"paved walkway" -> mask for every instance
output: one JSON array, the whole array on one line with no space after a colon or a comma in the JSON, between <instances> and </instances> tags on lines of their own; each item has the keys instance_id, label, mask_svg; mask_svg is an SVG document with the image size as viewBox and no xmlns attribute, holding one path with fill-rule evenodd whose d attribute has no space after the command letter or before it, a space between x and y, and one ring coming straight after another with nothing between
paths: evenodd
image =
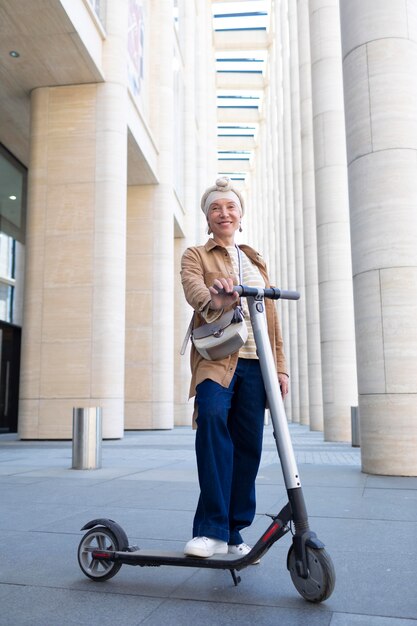
<instances>
[{"instance_id":1,"label":"paved walkway","mask_svg":"<svg viewBox=\"0 0 417 626\"><path fill-rule=\"evenodd\" d=\"M0 436L0 626L116 625L131 626L201 625L364 626L417 626L417 478L368 476L360 472L360 450L347 444L323 443L321 434L309 432L305 426L290 425L311 524L335 562L336 590L326 602L316 606L303 601L293 586L284 562L290 542L288 535L274 545L259 565L241 571L242 582L235 588L227 571L165 567L141 568L123 566L115 578L100 584L85 578L78 566L76 556L82 526L90 519L105 516L119 521L132 542L144 548L181 550L190 536L193 513L198 493L193 445L194 433L188 428L154 432L128 432L123 440L103 442L103 462L101 470L71 470L71 442L22 442L11 436ZM278 511L287 500L271 429L266 429L264 451L257 483L258 505L256 520L244 537L252 544L270 522L263 514Z\"/></svg>"}]
</instances>

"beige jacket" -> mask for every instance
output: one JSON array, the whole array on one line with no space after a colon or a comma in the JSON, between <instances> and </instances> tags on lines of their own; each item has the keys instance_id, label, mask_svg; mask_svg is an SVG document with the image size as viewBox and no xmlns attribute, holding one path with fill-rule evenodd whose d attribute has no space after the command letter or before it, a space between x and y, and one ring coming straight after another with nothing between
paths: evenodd
<instances>
[{"instance_id":1,"label":"beige jacket","mask_svg":"<svg viewBox=\"0 0 417 626\"><path fill-rule=\"evenodd\" d=\"M238 280L234 272L230 256L226 249L210 238L204 246L190 247L184 252L181 263L181 278L186 300L195 311L194 322L196 327L206 323L200 313L207 305L211 299L208 287L212 286L214 279L224 277L233 277L234 284L238 284ZM197 385L205 379L210 379L225 387L229 386L237 366L238 352L218 361L210 361L203 358L192 345L190 358L192 375L189 398L195 395ZM276 308L273 301L265 299L265 307L269 337L278 372L287 374L282 337ZM247 245L239 245L240 248L258 268L265 281L266 287L270 286L265 263L259 253Z\"/></svg>"}]
</instances>

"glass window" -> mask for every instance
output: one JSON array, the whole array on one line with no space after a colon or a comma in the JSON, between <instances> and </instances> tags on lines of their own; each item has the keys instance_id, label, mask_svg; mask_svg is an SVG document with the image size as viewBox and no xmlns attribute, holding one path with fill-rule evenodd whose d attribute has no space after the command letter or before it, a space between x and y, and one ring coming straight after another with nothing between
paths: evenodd
<instances>
[{"instance_id":1,"label":"glass window","mask_svg":"<svg viewBox=\"0 0 417 626\"><path fill-rule=\"evenodd\" d=\"M21 294L23 282L23 265L17 261L23 258L23 252L25 237L26 196L27 174L26 169L0 144L0 319L12 323L21 322L21 314L15 315L15 305L16 285ZM19 311L22 307L20 302Z\"/></svg>"},{"instance_id":2,"label":"glass window","mask_svg":"<svg viewBox=\"0 0 417 626\"><path fill-rule=\"evenodd\" d=\"M181 50L183 47L184 28L185 12L185 5L184 0L173 0L173 18L175 30L180 48Z\"/></svg>"},{"instance_id":3,"label":"glass window","mask_svg":"<svg viewBox=\"0 0 417 626\"><path fill-rule=\"evenodd\" d=\"M14 290L14 286L9 286L4 284L0 281L0 319L9 323L13 323L13 308Z\"/></svg>"},{"instance_id":4,"label":"glass window","mask_svg":"<svg viewBox=\"0 0 417 626\"><path fill-rule=\"evenodd\" d=\"M128 5L128 53L127 58L128 68L128 81L129 89L142 109L145 105L145 91L144 86L146 78L146 71L145 66L146 58L147 34L146 30L148 19L148 5L147 0L129 0Z\"/></svg>"},{"instance_id":5,"label":"glass window","mask_svg":"<svg viewBox=\"0 0 417 626\"><path fill-rule=\"evenodd\" d=\"M4 147L0 145L0 231L24 243L25 225L26 187L26 170Z\"/></svg>"},{"instance_id":6,"label":"glass window","mask_svg":"<svg viewBox=\"0 0 417 626\"><path fill-rule=\"evenodd\" d=\"M173 13L174 25L178 33L179 23L179 15L178 0L173 0Z\"/></svg>"},{"instance_id":7,"label":"glass window","mask_svg":"<svg viewBox=\"0 0 417 626\"><path fill-rule=\"evenodd\" d=\"M15 284L15 262L16 240L0 232L0 319L9 322L13 322L13 311Z\"/></svg>"},{"instance_id":8,"label":"glass window","mask_svg":"<svg viewBox=\"0 0 417 626\"><path fill-rule=\"evenodd\" d=\"M89 3L92 7L95 13L100 20L103 25L105 25L105 15L106 1L104 0L88 0Z\"/></svg>"}]
</instances>

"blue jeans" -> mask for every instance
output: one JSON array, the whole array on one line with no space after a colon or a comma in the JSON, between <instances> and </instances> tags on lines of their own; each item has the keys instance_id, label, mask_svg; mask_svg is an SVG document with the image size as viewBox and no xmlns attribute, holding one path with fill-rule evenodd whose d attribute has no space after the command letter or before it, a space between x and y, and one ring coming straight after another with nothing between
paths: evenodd
<instances>
[{"instance_id":1,"label":"blue jeans","mask_svg":"<svg viewBox=\"0 0 417 626\"><path fill-rule=\"evenodd\" d=\"M226 541L233 546L243 542L240 531L251 524L254 518L256 509L255 490L255 481L261 457L266 396L258 360L240 359L229 387L225 388L208 378L197 386L196 399L198 410L196 438L195 442L200 491L200 495L193 525L193 536L206 536Z\"/></svg>"}]
</instances>

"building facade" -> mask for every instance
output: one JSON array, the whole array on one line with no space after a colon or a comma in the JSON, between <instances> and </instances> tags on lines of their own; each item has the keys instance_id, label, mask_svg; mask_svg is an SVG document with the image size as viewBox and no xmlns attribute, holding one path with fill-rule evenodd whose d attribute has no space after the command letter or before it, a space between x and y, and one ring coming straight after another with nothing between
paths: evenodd
<instances>
[{"instance_id":1,"label":"building facade","mask_svg":"<svg viewBox=\"0 0 417 626\"><path fill-rule=\"evenodd\" d=\"M322 431L327 441L351 440L351 408L359 406L363 470L370 473L417 475L417 197L415 166L417 139L417 82L412 71L417 42L417 0L408 0L401 9L391 1L351 0L248 0L244 3L209 0L42 0L0 0L1 58L0 73L0 312L1 352L0 429L27 439L71 439L73 407L102 406L104 438L121 438L125 429L167 429L191 423L192 403L188 399L189 361L178 353L192 313L184 300L179 278L180 258L186 246L205 242L205 224L198 204L202 192L220 174L230 175L246 196L248 208L241 237L264 254L274 283L301 291L301 301L278 303L291 375L291 392L286 404L288 418Z\"/></svg>"}]
</instances>

